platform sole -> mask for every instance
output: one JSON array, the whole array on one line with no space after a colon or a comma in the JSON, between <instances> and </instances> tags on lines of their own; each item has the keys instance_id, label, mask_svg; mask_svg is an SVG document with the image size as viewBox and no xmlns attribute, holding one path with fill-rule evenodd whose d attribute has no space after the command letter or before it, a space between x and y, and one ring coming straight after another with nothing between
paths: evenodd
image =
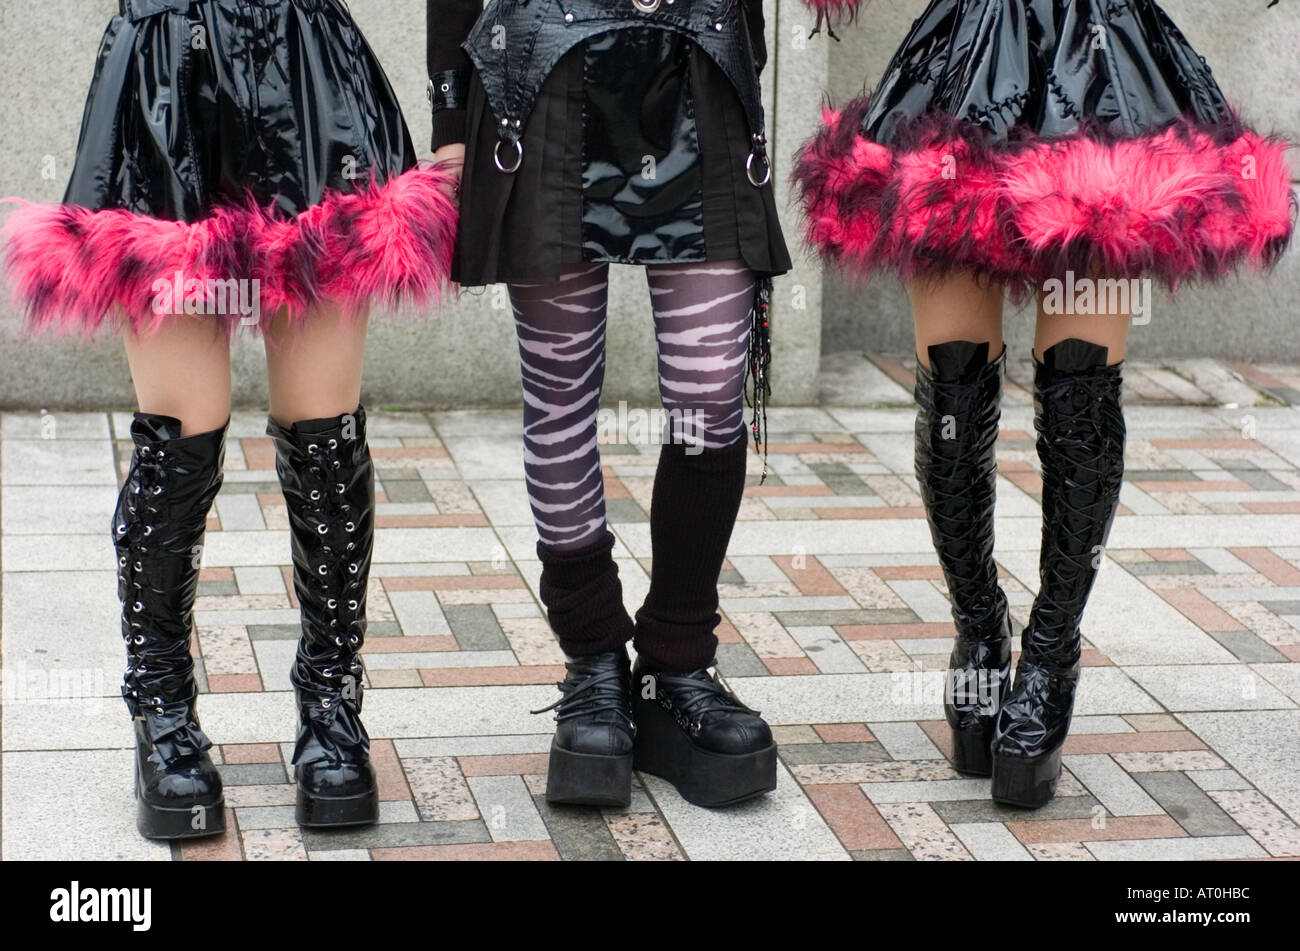
<instances>
[{"instance_id":1,"label":"platform sole","mask_svg":"<svg viewBox=\"0 0 1300 951\"><path fill-rule=\"evenodd\" d=\"M379 801L377 788L350 797L325 797L313 796L299 786L296 799L295 817L298 825L307 828L333 828L375 824L379 818Z\"/></svg>"},{"instance_id":2,"label":"platform sole","mask_svg":"<svg viewBox=\"0 0 1300 951\"><path fill-rule=\"evenodd\" d=\"M773 791L776 787L777 745L773 743L767 747L748 754L728 755L701 749L688 738L676 721L656 704L638 700L635 704L637 731L634 753L634 765L636 769L661 778L673 785L684 799L695 805L714 808L736 804Z\"/></svg>"},{"instance_id":3,"label":"platform sole","mask_svg":"<svg viewBox=\"0 0 1300 951\"><path fill-rule=\"evenodd\" d=\"M1052 752L1033 758L1015 757L994 754L992 758L992 797L995 802L1005 805L1028 809L1040 808L1054 797L1061 773L1061 747Z\"/></svg>"},{"instance_id":4,"label":"platform sole","mask_svg":"<svg viewBox=\"0 0 1300 951\"><path fill-rule=\"evenodd\" d=\"M136 801L136 821L138 833L145 838L157 840L176 840L200 838L223 834L226 829L224 796L219 796L214 802L206 803L195 802L188 805L172 806L162 806L148 801L142 796L138 761L132 788Z\"/></svg>"},{"instance_id":5,"label":"platform sole","mask_svg":"<svg viewBox=\"0 0 1300 951\"><path fill-rule=\"evenodd\" d=\"M166 840L177 840L198 838L222 834L226 829L224 798L212 804L196 803L187 807L162 807L139 798L137 802L137 829L142 836L149 839Z\"/></svg>"},{"instance_id":6,"label":"platform sole","mask_svg":"<svg viewBox=\"0 0 1300 951\"><path fill-rule=\"evenodd\" d=\"M625 807L631 802L631 778L633 766L633 755L604 755L579 753L561 748L553 741L550 753L547 779L546 800L550 804Z\"/></svg>"},{"instance_id":7,"label":"platform sole","mask_svg":"<svg viewBox=\"0 0 1300 951\"><path fill-rule=\"evenodd\" d=\"M973 729L961 729L950 727L953 750L952 762L955 770L965 775L980 777L990 777L993 772L991 745L995 722L991 717L987 724Z\"/></svg>"}]
</instances>

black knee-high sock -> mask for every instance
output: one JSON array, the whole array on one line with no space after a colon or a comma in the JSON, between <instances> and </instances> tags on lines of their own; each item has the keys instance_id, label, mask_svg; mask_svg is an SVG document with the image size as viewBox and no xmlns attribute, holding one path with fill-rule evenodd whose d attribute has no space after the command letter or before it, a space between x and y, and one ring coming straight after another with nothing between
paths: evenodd
<instances>
[{"instance_id":1,"label":"black knee-high sock","mask_svg":"<svg viewBox=\"0 0 1300 951\"><path fill-rule=\"evenodd\" d=\"M620 649L633 635L633 622L624 605L617 566L612 557L614 536L606 529L595 544L576 550L557 551L539 542L537 549L543 568L539 588L540 597L547 609L548 620L564 651L570 658Z\"/></svg>"},{"instance_id":2,"label":"black knee-high sock","mask_svg":"<svg viewBox=\"0 0 1300 951\"><path fill-rule=\"evenodd\" d=\"M636 616L635 650L653 667L672 672L687 672L712 664L718 642L714 630L719 622L717 582L744 491L748 442L744 435L736 444L719 449L696 449L673 443L662 447L653 490L650 520L653 557L650 592Z\"/></svg>"}]
</instances>

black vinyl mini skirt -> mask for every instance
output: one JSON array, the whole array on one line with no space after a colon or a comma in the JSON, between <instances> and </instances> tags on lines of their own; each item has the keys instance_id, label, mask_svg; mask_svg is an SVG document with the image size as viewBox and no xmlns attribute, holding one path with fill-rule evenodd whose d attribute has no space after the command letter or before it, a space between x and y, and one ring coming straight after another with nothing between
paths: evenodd
<instances>
[{"instance_id":1,"label":"black vinyl mini skirt","mask_svg":"<svg viewBox=\"0 0 1300 951\"><path fill-rule=\"evenodd\" d=\"M907 34L872 93L827 112L822 130L802 148L796 174L807 216L807 238L829 264L855 273L892 269L905 278L970 271L1003 283L1018 297L1067 272L1152 277L1171 287L1186 279L1217 279L1241 266L1268 267L1284 251L1293 231L1293 200L1285 140L1249 129L1230 106L1205 62L1155 0L932 0Z\"/></svg>"},{"instance_id":2,"label":"black vinyl mini skirt","mask_svg":"<svg viewBox=\"0 0 1300 951\"><path fill-rule=\"evenodd\" d=\"M392 304L436 298L447 279L456 219L450 176L438 168L420 168L394 91L341 0L124 0L104 33L84 114L74 169L61 206L22 205L5 223L5 267L33 327L91 330L119 318L146 333L174 315L158 304L157 282L184 280L181 298L210 281L254 280L263 321L284 310L296 319L316 305L336 304L357 313L376 298ZM227 330L249 323L247 314L211 314ZM189 312L209 314L204 299Z\"/></svg>"}]
</instances>

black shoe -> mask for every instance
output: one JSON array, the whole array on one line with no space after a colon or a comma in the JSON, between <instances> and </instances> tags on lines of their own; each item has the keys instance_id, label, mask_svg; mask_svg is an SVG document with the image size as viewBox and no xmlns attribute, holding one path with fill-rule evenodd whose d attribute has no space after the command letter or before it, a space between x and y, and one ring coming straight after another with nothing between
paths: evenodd
<instances>
[{"instance_id":1,"label":"black shoe","mask_svg":"<svg viewBox=\"0 0 1300 951\"><path fill-rule=\"evenodd\" d=\"M993 798L1000 803L1033 809L1052 799L1061 773L1061 752L1068 733L1077 683L1082 640L1079 627L1086 602L1097 574L1122 484L1125 425L1121 407L1121 367L1106 365L1106 348L1071 338L1047 350L1035 372L1035 421L1043 482L1043 531L1040 555L1040 589L1023 635L1021 656L1011 693L1002 706L993 738Z\"/></svg>"},{"instance_id":2,"label":"black shoe","mask_svg":"<svg viewBox=\"0 0 1300 951\"><path fill-rule=\"evenodd\" d=\"M631 709L629 661L625 647L616 650L567 660L565 681L557 685L563 697L553 705L531 712L538 714L555 710L557 726L550 753L546 797L548 803L624 807L630 804L634 738L637 732Z\"/></svg>"},{"instance_id":3,"label":"black shoe","mask_svg":"<svg viewBox=\"0 0 1300 951\"><path fill-rule=\"evenodd\" d=\"M699 806L716 807L742 802L776 789L777 747L770 729L757 712L741 704L706 668L678 675L650 669L639 659L633 670L633 712L637 727L634 760L635 768L669 781L687 801Z\"/></svg>"},{"instance_id":4,"label":"black shoe","mask_svg":"<svg viewBox=\"0 0 1300 951\"><path fill-rule=\"evenodd\" d=\"M990 745L1000 704L1011 680L1011 632L1005 596L998 585L994 553L994 514L997 476L995 448L998 434L1002 382L1006 351L995 361L988 362L989 344L955 341L929 347L930 371L918 366L915 390L917 405L915 470L933 541L949 591L956 634L945 683L944 712L952 733L954 769L965 774L987 776L992 772Z\"/></svg>"},{"instance_id":5,"label":"black shoe","mask_svg":"<svg viewBox=\"0 0 1300 951\"><path fill-rule=\"evenodd\" d=\"M374 531L374 473L366 438L364 410L359 407L355 413L333 418L299 422L285 429L272 421L267 427L277 449L277 471L288 507L292 541L295 591L300 604L302 633L291 677L299 710L299 729L293 757L297 787L296 818L301 827L332 827L370 824L379 821L378 783L369 756L369 737L361 720L364 668L359 655L366 631L365 603Z\"/></svg>"},{"instance_id":6,"label":"black shoe","mask_svg":"<svg viewBox=\"0 0 1300 951\"><path fill-rule=\"evenodd\" d=\"M129 659L121 692L134 721L137 827L145 838L177 839L219 834L225 829L222 781L207 752L212 744L200 728L196 707L197 688L189 649L206 517L222 482L225 429L181 438L181 422L175 418L137 413L131 427L134 450L131 467L118 499L113 521L113 538L117 556L119 596L123 603L122 634Z\"/></svg>"}]
</instances>

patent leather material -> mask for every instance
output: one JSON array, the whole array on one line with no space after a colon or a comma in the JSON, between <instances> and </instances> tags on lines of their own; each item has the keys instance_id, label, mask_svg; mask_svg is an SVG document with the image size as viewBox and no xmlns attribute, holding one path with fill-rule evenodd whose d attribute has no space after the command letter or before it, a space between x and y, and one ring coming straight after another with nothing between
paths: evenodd
<instances>
[{"instance_id":1,"label":"patent leather material","mask_svg":"<svg viewBox=\"0 0 1300 951\"><path fill-rule=\"evenodd\" d=\"M675 32L690 40L709 55L734 86L745 112L756 149L765 156L766 138L759 82L763 52L756 51L746 22L748 4L742 0L683 0L655 4L653 11L642 11L629 0L492 0L463 45L475 66L498 124L500 141L517 144L543 82L566 52L593 37L612 31L646 27Z\"/></svg>"},{"instance_id":2,"label":"patent leather material","mask_svg":"<svg viewBox=\"0 0 1300 951\"><path fill-rule=\"evenodd\" d=\"M1114 517L1122 481L1125 425L1121 407L1121 366L1106 366L1106 348L1071 338L1047 350L1034 375L1035 420L1043 483L1043 533L1040 557L1040 588L1022 637L1021 654L1012 690L1000 712L993 741L995 799L999 796L999 761L1028 762L1058 757L1068 731L1079 673L1082 614L1104 556L1104 546Z\"/></svg>"},{"instance_id":3,"label":"patent leather material","mask_svg":"<svg viewBox=\"0 0 1300 951\"><path fill-rule=\"evenodd\" d=\"M861 128L874 143L894 144L900 126L932 109L979 124L994 141L1028 133L1044 137L1065 136L1085 123L1100 133L1122 138L1164 128L1186 116L1205 126L1229 125L1233 116L1209 68L1162 9L1153 0L934 0L915 22L876 88Z\"/></svg>"},{"instance_id":4,"label":"patent leather material","mask_svg":"<svg viewBox=\"0 0 1300 951\"><path fill-rule=\"evenodd\" d=\"M995 452L1006 351L989 363L989 344L954 341L929 347L930 371L918 366L915 391L917 404L915 470L933 541L947 584L957 634L949 661L944 700L945 717L955 734L970 734L969 738L955 736L954 751L962 770L986 775L990 767L987 751L993 724L1010 680L1011 638L1006 597L998 585L994 551L994 515L997 473Z\"/></svg>"},{"instance_id":5,"label":"patent leather material","mask_svg":"<svg viewBox=\"0 0 1300 951\"><path fill-rule=\"evenodd\" d=\"M669 30L622 30L595 37L586 43L582 238L584 255L588 260L616 260L635 264L659 261L702 261L706 259L700 150L690 86L690 40ZM646 64L652 67L647 73L629 72L628 63Z\"/></svg>"},{"instance_id":6,"label":"patent leather material","mask_svg":"<svg viewBox=\"0 0 1300 951\"><path fill-rule=\"evenodd\" d=\"M118 593L123 605L121 629L128 660L121 693L134 720L139 830L148 837L173 838L219 832L223 826L221 779L207 754L212 744L201 728L196 709L197 687L190 650L193 615L207 514L222 483L225 429L182 438L179 419L137 412L130 428L134 449L131 466L118 499L111 527L118 565Z\"/></svg>"},{"instance_id":7,"label":"patent leather material","mask_svg":"<svg viewBox=\"0 0 1300 951\"><path fill-rule=\"evenodd\" d=\"M366 437L364 408L336 418L306 421L285 428L271 421L267 431L276 444L278 474L288 508L292 542L295 592L300 603L302 632L291 677L301 718L293 758L299 790L299 821L319 814L315 800L357 800L361 813L343 824L376 820L371 805L377 782L369 757L369 737L361 720L364 668L359 655L366 631L366 591L373 544L374 516L374 474Z\"/></svg>"},{"instance_id":8,"label":"patent leather material","mask_svg":"<svg viewBox=\"0 0 1300 951\"><path fill-rule=\"evenodd\" d=\"M392 89L341 0L121 0L121 13L110 21L101 43L93 86L84 111L77 160L64 201L92 209L121 208L158 218L194 221L206 216L216 204L244 201L246 194L290 217L320 203L327 189L351 193L374 178L382 182L414 166L416 155Z\"/></svg>"}]
</instances>

